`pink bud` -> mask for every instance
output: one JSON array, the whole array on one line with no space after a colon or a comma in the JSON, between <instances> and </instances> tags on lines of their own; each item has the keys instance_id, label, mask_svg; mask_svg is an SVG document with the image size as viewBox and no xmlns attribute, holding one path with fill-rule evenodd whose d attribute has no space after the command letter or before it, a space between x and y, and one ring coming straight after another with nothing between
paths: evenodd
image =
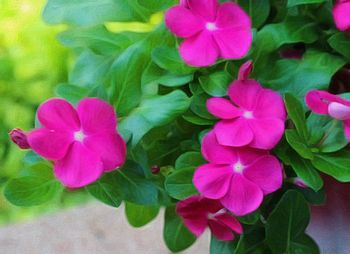
<instances>
[{"instance_id":1,"label":"pink bud","mask_svg":"<svg viewBox=\"0 0 350 254\"><path fill-rule=\"evenodd\" d=\"M240 67L238 75L238 80L245 80L249 79L249 77L253 69L253 62L249 60L249 61L246 62Z\"/></svg>"},{"instance_id":2,"label":"pink bud","mask_svg":"<svg viewBox=\"0 0 350 254\"><path fill-rule=\"evenodd\" d=\"M151 170L152 174L158 174L160 171L160 167L157 165L155 165L151 167Z\"/></svg>"},{"instance_id":3,"label":"pink bud","mask_svg":"<svg viewBox=\"0 0 350 254\"><path fill-rule=\"evenodd\" d=\"M293 177L293 183L297 186L301 188L308 188L307 184L300 178L299 177L295 177L294 179Z\"/></svg>"},{"instance_id":4,"label":"pink bud","mask_svg":"<svg viewBox=\"0 0 350 254\"><path fill-rule=\"evenodd\" d=\"M30 147L29 142L28 144L27 136L24 131L18 128L15 128L9 132L9 135L13 143L15 143L19 148L24 149L29 149Z\"/></svg>"}]
</instances>

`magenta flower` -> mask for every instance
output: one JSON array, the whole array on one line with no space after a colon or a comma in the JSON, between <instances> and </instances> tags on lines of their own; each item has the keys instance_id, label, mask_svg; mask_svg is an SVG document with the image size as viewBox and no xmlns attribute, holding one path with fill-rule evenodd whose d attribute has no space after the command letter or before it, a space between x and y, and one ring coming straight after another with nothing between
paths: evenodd
<instances>
[{"instance_id":1,"label":"magenta flower","mask_svg":"<svg viewBox=\"0 0 350 254\"><path fill-rule=\"evenodd\" d=\"M177 36L185 39L180 48L180 54L187 64L195 66L206 66L214 64L219 57L226 58L240 58L247 54L252 43L251 22L249 16L236 4L231 2L227 2L220 5L217 0L182 0L179 5L168 10L165 17L165 21L168 28Z\"/></svg>"},{"instance_id":2,"label":"magenta flower","mask_svg":"<svg viewBox=\"0 0 350 254\"><path fill-rule=\"evenodd\" d=\"M350 141L350 102L338 96L329 93L324 91L314 90L308 92L306 96L306 103L311 110L315 113L325 115L329 115L335 119L340 120L344 122L344 129L346 138Z\"/></svg>"},{"instance_id":3,"label":"magenta flower","mask_svg":"<svg viewBox=\"0 0 350 254\"><path fill-rule=\"evenodd\" d=\"M333 17L337 28L341 31L346 31L350 32L350 0L337 0L334 6L333 11Z\"/></svg>"},{"instance_id":4,"label":"magenta flower","mask_svg":"<svg viewBox=\"0 0 350 254\"><path fill-rule=\"evenodd\" d=\"M235 80L229 87L228 92L230 100L223 98L210 98L207 102L207 107L209 112L222 120L215 125L214 130L219 143L223 145L230 146L239 147L247 145L255 148L264 149L272 149L279 141L283 135L285 127L284 124L286 118L286 114L283 100L278 93L270 89L264 89L257 81L249 79ZM239 75L240 78L248 78L247 71L252 69L246 64L241 67Z\"/></svg>"},{"instance_id":5,"label":"magenta flower","mask_svg":"<svg viewBox=\"0 0 350 254\"><path fill-rule=\"evenodd\" d=\"M179 216L181 216L185 225L192 233L198 237L203 233L208 225L212 233L218 240L227 241L235 239L234 233L242 234L243 229L239 221L234 217L228 213L226 209L216 200L212 200L199 196L193 196L177 203L176 210Z\"/></svg>"},{"instance_id":6,"label":"magenta flower","mask_svg":"<svg viewBox=\"0 0 350 254\"><path fill-rule=\"evenodd\" d=\"M116 115L112 106L101 100L96 98L88 98L80 101L76 109L66 101L62 99L51 99L42 104L39 108L37 113L41 128L35 129L28 134L28 141L32 149L37 153L46 159L54 161L54 172L56 177L66 186L70 188L78 188L89 184L95 181L101 176L104 171L111 171L124 164L126 153L126 144L116 130Z\"/></svg>"},{"instance_id":7,"label":"magenta flower","mask_svg":"<svg viewBox=\"0 0 350 254\"><path fill-rule=\"evenodd\" d=\"M219 145L213 130L204 137L202 144L202 153L204 157L209 163L198 167L194 175L193 181L195 186L202 195L207 198L219 200L223 206L238 216L243 216L257 209L262 202L263 196L273 192L280 188L283 180L282 167L279 161L265 150L260 150L247 147L236 148Z\"/></svg>"}]
</instances>

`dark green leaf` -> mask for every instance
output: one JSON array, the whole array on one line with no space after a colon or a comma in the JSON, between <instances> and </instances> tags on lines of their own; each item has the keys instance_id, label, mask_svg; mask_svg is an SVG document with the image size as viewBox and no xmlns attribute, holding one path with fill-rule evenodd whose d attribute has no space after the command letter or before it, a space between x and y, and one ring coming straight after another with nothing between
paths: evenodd
<instances>
[{"instance_id":1,"label":"dark green leaf","mask_svg":"<svg viewBox=\"0 0 350 254\"><path fill-rule=\"evenodd\" d=\"M211 235L210 248L210 254L230 254L234 253L234 249L235 245L233 241L221 241L215 238L215 236Z\"/></svg>"},{"instance_id":2,"label":"dark green leaf","mask_svg":"<svg viewBox=\"0 0 350 254\"><path fill-rule=\"evenodd\" d=\"M147 224L153 220L158 214L159 210L159 206L145 206L126 202L125 205L125 211L128 222L134 227L141 227Z\"/></svg>"},{"instance_id":3,"label":"dark green leaf","mask_svg":"<svg viewBox=\"0 0 350 254\"><path fill-rule=\"evenodd\" d=\"M297 130L289 129L285 131L285 133L286 139L292 148L302 157L306 159L313 159L314 156L311 150L306 143L306 141L301 138L296 131Z\"/></svg>"},{"instance_id":4,"label":"dark green leaf","mask_svg":"<svg viewBox=\"0 0 350 254\"><path fill-rule=\"evenodd\" d=\"M309 4L322 3L328 1L326 0L288 0L288 5L286 6L291 7L292 7L305 4Z\"/></svg>"},{"instance_id":5,"label":"dark green leaf","mask_svg":"<svg viewBox=\"0 0 350 254\"><path fill-rule=\"evenodd\" d=\"M229 84L232 80L232 77L225 71L219 71L221 72L216 72L209 75L199 77L199 81L204 91L208 94L212 96L218 97L222 97L226 95L227 93L227 88Z\"/></svg>"},{"instance_id":6,"label":"dark green leaf","mask_svg":"<svg viewBox=\"0 0 350 254\"><path fill-rule=\"evenodd\" d=\"M120 196L120 193L117 188L114 187L116 183L113 177L109 177L111 176L109 175L103 177L97 181L87 186L86 188L89 193L98 200L105 204L109 205L113 207L118 207L122 204L121 203L122 196Z\"/></svg>"},{"instance_id":7,"label":"dark green leaf","mask_svg":"<svg viewBox=\"0 0 350 254\"><path fill-rule=\"evenodd\" d=\"M268 17L270 12L270 4L269 0L252 0L246 1L248 0L237 0L240 5L247 13L251 18L252 20L252 24L254 28L259 28L265 21Z\"/></svg>"},{"instance_id":8,"label":"dark green leaf","mask_svg":"<svg viewBox=\"0 0 350 254\"><path fill-rule=\"evenodd\" d=\"M328 40L329 45L335 50L339 53L350 59L350 36L345 33L341 32L339 32L330 37Z\"/></svg>"},{"instance_id":9,"label":"dark green leaf","mask_svg":"<svg viewBox=\"0 0 350 254\"><path fill-rule=\"evenodd\" d=\"M192 167L194 168L205 163L205 161L203 158L203 157L200 152L187 152L178 157L178 158L175 163L175 169L178 170L185 168Z\"/></svg>"},{"instance_id":10,"label":"dark green leaf","mask_svg":"<svg viewBox=\"0 0 350 254\"><path fill-rule=\"evenodd\" d=\"M182 200L190 196L197 194L197 191L192 182L194 171L193 167L189 167L191 168L184 168L180 170L175 171L168 176L165 182L165 186L166 190L170 196L177 199Z\"/></svg>"},{"instance_id":11,"label":"dark green leaf","mask_svg":"<svg viewBox=\"0 0 350 254\"><path fill-rule=\"evenodd\" d=\"M306 123L305 115L304 111L303 106L299 100L294 95L290 93L286 93L285 96L285 104L287 109L288 115L288 116L293 122L295 126L298 133L303 140L307 141L309 136L309 135Z\"/></svg>"}]
</instances>

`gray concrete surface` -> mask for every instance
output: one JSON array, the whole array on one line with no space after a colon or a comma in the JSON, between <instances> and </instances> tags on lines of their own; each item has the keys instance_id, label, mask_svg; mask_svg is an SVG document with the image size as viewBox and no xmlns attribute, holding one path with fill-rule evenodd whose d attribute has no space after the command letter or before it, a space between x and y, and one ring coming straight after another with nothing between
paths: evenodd
<instances>
[{"instance_id":1,"label":"gray concrete surface","mask_svg":"<svg viewBox=\"0 0 350 254\"><path fill-rule=\"evenodd\" d=\"M45 215L33 221L15 225L8 226L0 229L0 253L3 254L130 254L166 254L170 253L167 249L162 239L163 213L160 213L155 221L144 227L136 229L129 225L124 214L124 208L114 209L99 203L91 203L84 206L63 211L55 214ZM191 248L184 252L187 254L203 254L208 253L209 243L209 235L207 231Z\"/></svg>"}]
</instances>

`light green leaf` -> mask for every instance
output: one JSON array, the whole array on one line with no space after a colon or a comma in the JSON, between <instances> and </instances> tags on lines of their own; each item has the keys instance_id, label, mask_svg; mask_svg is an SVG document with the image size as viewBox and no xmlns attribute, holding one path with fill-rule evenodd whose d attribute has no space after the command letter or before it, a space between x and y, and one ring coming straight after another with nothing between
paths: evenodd
<instances>
[{"instance_id":1,"label":"light green leaf","mask_svg":"<svg viewBox=\"0 0 350 254\"><path fill-rule=\"evenodd\" d=\"M126 201L125 206L125 211L128 222L134 227L141 227L147 224L153 220L158 215L159 211L159 206L146 206L135 204Z\"/></svg>"},{"instance_id":2,"label":"light green leaf","mask_svg":"<svg viewBox=\"0 0 350 254\"><path fill-rule=\"evenodd\" d=\"M193 174L194 174L194 170L193 166L188 168L184 168L180 170L177 170L170 174L167 178L165 182L165 188L168 193L170 196L179 200L182 200L190 196L194 195L198 193L192 182Z\"/></svg>"},{"instance_id":3,"label":"light green leaf","mask_svg":"<svg viewBox=\"0 0 350 254\"><path fill-rule=\"evenodd\" d=\"M212 96L218 97L222 97L226 95L227 93L227 89L229 84L232 80L232 78L228 72L224 71L218 71L220 72L215 72L209 75L207 75L199 77L199 81L204 91L208 94Z\"/></svg>"}]
</instances>

